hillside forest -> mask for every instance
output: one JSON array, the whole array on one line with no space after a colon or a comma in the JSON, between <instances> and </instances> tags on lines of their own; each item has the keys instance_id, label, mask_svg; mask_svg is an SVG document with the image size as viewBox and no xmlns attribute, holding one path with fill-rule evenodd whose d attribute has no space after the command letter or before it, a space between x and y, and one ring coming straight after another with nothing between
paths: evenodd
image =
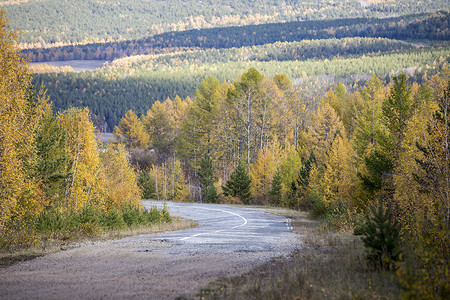
<instances>
[{"instance_id":1,"label":"hillside forest","mask_svg":"<svg viewBox=\"0 0 450 300\"><path fill-rule=\"evenodd\" d=\"M268 0L226 0L209 1L163 0L148 1L143 0L102 1L88 0L71 1L67 0L7 0L0 3L11 23L12 27L22 32L19 41L21 48L43 48L54 46L100 43L138 39L165 33L172 32L201 29L289 22L352 18L382 18L410 14L417 14L441 10L448 10L448 2L444 0L400 0L396 1L384 0L343 0L339 1L327 0L284 0L280 1Z\"/></svg>"},{"instance_id":2,"label":"hillside forest","mask_svg":"<svg viewBox=\"0 0 450 300\"><path fill-rule=\"evenodd\" d=\"M353 19L310 21L187 31L163 34L140 40L40 49L22 50L23 56L32 61L49 60L63 60L104 59L110 61L98 70L75 73L70 67L56 68L42 64L33 65L33 85L46 90L52 101L56 112L72 107L89 107L105 131L111 132L128 109L132 108L139 117L157 100L192 97L201 82L210 76L231 82L248 69L254 67L267 76L272 77L278 74L286 74L296 84L320 86L325 90L340 81L351 89L359 87L374 74L388 81L403 71L408 73L410 80L420 83L440 71L449 63L448 24L450 14L445 11L428 13L383 19Z\"/></svg>"}]
</instances>

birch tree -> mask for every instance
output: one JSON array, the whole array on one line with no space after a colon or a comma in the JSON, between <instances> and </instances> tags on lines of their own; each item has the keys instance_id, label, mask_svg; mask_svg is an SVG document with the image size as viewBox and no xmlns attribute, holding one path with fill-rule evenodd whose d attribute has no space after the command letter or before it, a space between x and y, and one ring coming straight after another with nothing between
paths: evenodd
<instances>
[{"instance_id":1,"label":"birch tree","mask_svg":"<svg viewBox=\"0 0 450 300\"><path fill-rule=\"evenodd\" d=\"M17 221L26 215L36 215L42 210L42 201L36 180L33 178L36 161L36 154L35 137L42 117L49 104L44 94L33 95L31 84L31 76L27 64L20 56L20 52L16 45L17 36L9 27L3 10L0 10L0 234L13 216Z\"/></svg>"},{"instance_id":2,"label":"birch tree","mask_svg":"<svg viewBox=\"0 0 450 300\"><path fill-rule=\"evenodd\" d=\"M87 205L103 205L102 191L101 188L100 163L98 147L95 139L93 123L90 121L88 109L71 108L59 114L57 118L58 122L67 133L66 147L66 151L69 161L69 170L70 176L67 177L66 189L65 193L67 198L67 208L80 209Z\"/></svg>"},{"instance_id":3,"label":"birch tree","mask_svg":"<svg viewBox=\"0 0 450 300\"><path fill-rule=\"evenodd\" d=\"M262 102L264 97L262 83L263 76L254 68L250 68L247 72L242 75L239 81L234 82L234 89L228 89L228 100L234 109L236 118L235 122L236 126L235 129L238 132L241 151L245 153L247 164L249 167L255 155L254 151L256 145L252 143L253 135L257 132L255 127L256 112L258 108L258 104Z\"/></svg>"}]
</instances>

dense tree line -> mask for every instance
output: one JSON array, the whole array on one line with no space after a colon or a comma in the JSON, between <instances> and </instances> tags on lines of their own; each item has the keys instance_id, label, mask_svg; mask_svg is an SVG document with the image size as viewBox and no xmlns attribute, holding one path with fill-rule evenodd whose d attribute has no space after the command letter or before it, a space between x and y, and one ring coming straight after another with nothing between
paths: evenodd
<instances>
[{"instance_id":1,"label":"dense tree line","mask_svg":"<svg viewBox=\"0 0 450 300\"><path fill-rule=\"evenodd\" d=\"M447 48L440 49L414 50L401 53L349 58L335 58L327 60L287 61L248 61L253 52L263 60L268 57L286 58L285 52L293 56L306 55L307 51L300 51L308 48L308 44L314 45L311 49L319 48L318 55L334 55L333 45L339 41L323 42L312 41L291 45L277 44L245 49L196 51L156 56L140 56L116 60L108 66L94 72L34 74L32 83L39 89L44 86L53 103L55 111L60 111L70 107L89 107L92 113L96 115L98 123L108 126L107 130L111 131L128 109L133 109L137 115L141 115L157 100L162 101L169 97L173 99L177 95L184 99L189 96L193 96L197 86L210 75L222 80L233 80L237 74L241 74L251 67L256 67L268 77L281 73L297 79L299 83L312 80L317 80L316 76L321 76L325 80L348 80L349 86L358 80L365 81L371 72L390 79L397 71L407 69L419 82L437 72L447 63L448 52ZM365 40L366 39L343 40L342 48L349 47L349 52L359 49L366 49ZM383 47L386 40L375 40L374 44L380 43ZM299 52L295 52L298 46Z\"/></svg>"},{"instance_id":2,"label":"dense tree line","mask_svg":"<svg viewBox=\"0 0 450 300\"><path fill-rule=\"evenodd\" d=\"M271 0L257 1L253 0L245 1L204 1L201 6L195 1L170 0L166 1L125 0L116 2L85 0L75 2L66 0L46 0L42 1L22 1L18 3L2 3L13 28L22 31L21 42L33 47L44 47L48 44L90 42L139 38L167 32L206 28L297 21L366 17L383 17L448 9L448 4L445 0L423 1L414 0L388 1L360 1L356 0L334 1L330 0L322 1L293 0L275 1Z\"/></svg>"},{"instance_id":3,"label":"dense tree line","mask_svg":"<svg viewBox=\"0 0 450 300\"><path fill-rule=\"evenodd\" d=\"M362 86L349 93L342 83L330 90L313 105L314 99L306 97L313 86L295 88L286 75L264 76L252 67L231 84L209 77L201 83L192 100L183 101L179 98L162 102L157 101L140 119L130 109L115 129L114 134L130 151L143 176L147 178L149 194L156 198L179 201L194 200L200 201L282 206L307 210L315 217L326 218L336 226L365 235L364 242L369 247L368 258L374 267L386 269L394 268L400 283L411 297L438 297L449 294L448 278L449 262L448 252L450 223L449 175L449 116L450 70L446 68L423 84L409 83L404 73L394 77L389 85L375 75Z\"/></svg>"},{"instance_id":4,"label":"dense tree line","mask_svg":"<svg viewBox=\"0 0 450 300\"><path fill-rule=\"evenodd\" d=\"M277 42L290 42L306 40L327 39L340 39L348 37L377 37L404 40L417 40L446 41L450 39L450 35L448 25L450 17L450 13L446 11L441 12L381 19L371 19L363 18L280 23L246 26L183 31L162 34L142 39L117 42L90 44L84 45L22 50L24 57L31 61L83 60L87 59L106 60L139 54L152 54L189 48L228 48L270 44Z\"/></svg>"},{"instance_id":5,"label":"dense tree line","mask_svg":"<svg viewBox=\"0 0 450 300\"><path fill-rule=\"evenodd\" d=\"M66 234L73 231L93 235L101 228L116 229L125 224L124 216L125 212L134 214L146 224L160 220L140 209L141 191L138 186L136 174L127 157L128 153L122 145L100 145L97 140L95 128L88 108L72 108L59 112L55 117L48 98L43 91L36 93L31 85L31 74L25 61L20 58L20 53L16 46L16 36L10 29L2 11L0 11L0 210L0 248L5 248L36 243L42 234ZM170 220L167 215L163 220Z\"/></svg>"}]
</instances>

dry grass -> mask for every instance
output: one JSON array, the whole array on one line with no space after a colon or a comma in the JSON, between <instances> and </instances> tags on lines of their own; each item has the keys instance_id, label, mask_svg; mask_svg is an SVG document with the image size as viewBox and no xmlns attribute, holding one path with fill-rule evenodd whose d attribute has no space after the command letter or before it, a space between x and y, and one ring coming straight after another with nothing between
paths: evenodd
<instances>
[{"instance_id":1,"label":"dry grass","mask_svg":"<svg viewBox=\"0 0 450 300\"><path fill-rule=\"evenodd\" d=\"M394 279L393 273L375 271L368 268L365 259L364 247L360 239L347 232L343 233L327 230L322 223L310 219L305 213L287 210L276 210L275 213L291 218L294 231L302 236L302 244L300 249L287 258L277 258L239 277L224 278L212 283L200 292L200 299L386 299L399 298L400 290Z\"/></svg>"},{"instance_id":2,"label":"dry grass","mask_svg":"<svg viewBox=\"0 0 450 300\"><path fill-rule=\"evenodd\" d=\"M34 246L27 248L19 248L0 251L0 268L8 267L16 263L33 259L42 256L64 250L79 247L80 243L87 242L117 239L132 236L157 233L161 232L181 230L187 228L195 226L193 221L174 216L171 223L160 223L147 227L134 228L125 230L108 231L102 232L93 237L78 236L69 240L65 237L60 238L56 237L51 237L43 238Z\"/></svg>"}]
</instances>

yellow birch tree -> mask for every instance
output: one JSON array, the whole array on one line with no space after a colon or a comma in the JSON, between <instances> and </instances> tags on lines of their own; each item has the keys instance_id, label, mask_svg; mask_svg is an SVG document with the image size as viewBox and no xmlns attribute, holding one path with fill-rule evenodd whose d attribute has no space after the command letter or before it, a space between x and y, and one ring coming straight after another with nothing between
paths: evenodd
<instances>
[{"instance_id":1,"label":"yellow birch tree","mask_svg":"<svg viewBox=\"0 0 450 300\"><path fill-rule=\"evenodd\" d=\"M39 191L37 182L32 178L34 165L36 164L36 149L34 141L39 124L48 105L45 95L41 94L34 96L31 90L31 75L28 69L28 65L20 56L19 50L16 46L17 36L8 26L4 11L0 9L0 232L3 231L8 221L14 216L17 221L25 215L36 215L42 208L42 196Z\"/></svg>"},{"instance_id":2,"label":"yellow birch tree","mask_svg":"<svg viewBox=\"0 0 450 300\"><path fill-rule=\"evenodd\" d=\"M137 177L127 158L127 152L124 146L120 144L110 144L100 155L102 165L101 166L101 171L103 186L103 190L105 197L105 204L107 209L115 208L119 209L129 204L136 206L140 205L141 194L137 184Z\"/></svg>"},{"instance_id":3,"label":"yellow birch tree","mask_svg":"<svg viewBox=\"0 0 450 300\"><path fill-rule=\"evenodd\" d=\"M66 192L68 204L67 206L76 209L80 209L87 205L102 205L103 200L101 196L101 177L99 176L100 168L100 162L97 144L94 133L94 127L89 117L89 111L87 108L83 109L72 108L59 114L57 118L58 122L67 131L66 150L69 159L70 171L70 175L67 179Z\"/></svg>"}]
</instances>

